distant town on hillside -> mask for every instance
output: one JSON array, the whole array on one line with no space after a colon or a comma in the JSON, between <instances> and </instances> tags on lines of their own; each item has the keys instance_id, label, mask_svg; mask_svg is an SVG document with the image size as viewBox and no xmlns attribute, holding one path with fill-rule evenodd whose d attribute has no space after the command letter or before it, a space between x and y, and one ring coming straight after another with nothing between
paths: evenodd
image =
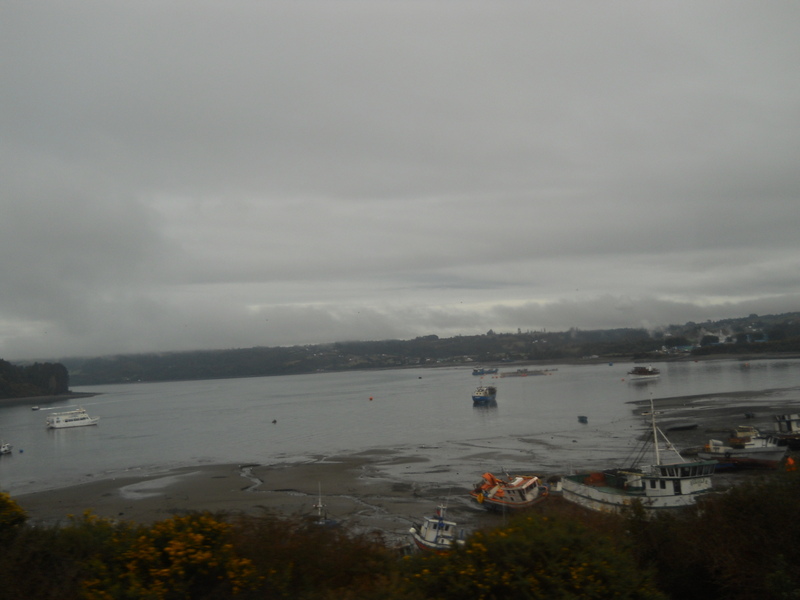
<instances>
[{"instance_id":1,"label":"distant town on hillside","mask_svg":"<svg viewBox=\"0 0 800 600\"><path fill-rule=\"evenodd\" d=\"M629 328L602 330L583 330L576 328L559 332L520 330L504 333L489 331L484 334L441 338L433 334L409 340L348 341L326 344L120 355L90 358L73 358L59 360L67 368L71 385L86 385L131 382L191 380L298 374L334 371L431 366L607 360L675 360L714 354L761 355L772 353L800 353L800 313L761 316L754 314L741 318L666 326L652 330Z\"/></svg>"}]
</instances>

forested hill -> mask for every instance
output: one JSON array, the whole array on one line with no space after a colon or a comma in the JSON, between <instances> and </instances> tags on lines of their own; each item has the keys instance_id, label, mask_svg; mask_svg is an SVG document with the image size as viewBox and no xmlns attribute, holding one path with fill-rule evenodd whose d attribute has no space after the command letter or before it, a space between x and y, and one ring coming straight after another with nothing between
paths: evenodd
<instances>
[{"instance_id":1,"label":"forested hill","mask_svg":"<svg viewBox=\"0 0 800 600\"><path fill-rule=\"evenodd\" d=\"M668 360L692 355L729 353L754 354L800 352L800 313L768 316L751 315L741 319L667 326L655 331L640 329L621 329L585 331L574 328L566 332L523 331L443 338L433 335L407 340L359 341L314 345L123 355L81 359L61 359L69 371L72 386L145 381L168 381L298 374L317 372L438 365L476 365L504 363L593 359L622 360Z\"/></svg>"},{"instance_id":2,"label":"forested hill","mask_svg":"<svg viewBox=\"0 0 800 600\"><path fill-rule=\"evenodd\" d=\"M25 366L14 365L0 358L0 399L44 396L65 394L69 392L69 374L67 368L61 363L36 363Z\"/></svg>"}]
</instances>

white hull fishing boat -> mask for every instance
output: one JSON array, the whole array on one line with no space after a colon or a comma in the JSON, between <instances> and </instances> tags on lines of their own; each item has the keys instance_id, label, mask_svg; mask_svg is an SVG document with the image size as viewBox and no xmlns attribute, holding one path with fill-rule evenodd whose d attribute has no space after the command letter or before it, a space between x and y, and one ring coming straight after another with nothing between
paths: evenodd
<instances>
[{"instance_id":1,"label":"white hull fishing boat","mask_svg":"<svg viewBox=\"0 0 800 600\"><path fill-rule=\"evenodd\" d=\"M651 422L652 430L646 443L652 443L655 454L655 464L647 466L634 466L627 468L613 468L602 471L569 475L562 477L562 492L565 499L595 511L610 512L619 512L639 502L648 515L666 509L677 509L692 505L703 495L712 490L712 478L716 465L715 461L708 460L685 462L655 423L655 412L651 408ZM661 462L658 438L659 433L677 456L679 460L675 462Z\"/></svg>"},{"instance_id":2,"label":"white hull fishing boat","mask_svg":"<svg viewBox=\"0 0 800 600\"><path fill-rule=\"evenodd\" d=\"M483 474L482 479L470 493L477 502L489 510L499 511L518 510L528 508L545 499L548 494L548 489L537 476L512 476L508 475L506 479L499 478L488 472Z\"/></svg>"},{"instance_id":3,"label":"white hull fishing boat","mask_svg":"<svg viewBox=\"0 0 800 600\"><path fill-rule=\"evenodd\" d=\"M100 417L90 417L84 408L80 408L75 410L59 413L54 413L46 418L46 424L47 428L56 429L95 425L99 422Z\"/></svg>"},{"instance_id":4,"label":"white hull fishing boat","mask_svg":"<svg viewBox=\"0 0 800 600\"><path fill-rule=\"evenodd\" d=\"M727 442L711 439L698 453L698 457L709 460L716 460L720 466L743 467L760 467L774 469L778 468L788 449L788 445L781 445L775 437L761 434L757 429L751 426L738 426L731 434Z\"/></svg>"},{"instance_id":5,"label":"white hull fishing boat","mask_svg":"<svg viewBox=\"0 0 800 600\"><path fill-rule=\"evenodd\" d=\"M435 517L423 517L422 524L411 527L409 531L416 546L421 550L425 551L446 552L457 546L463 546L465 539L464 529L458 531L456 522L445 519L446 506L440 505L437 509Z\"/></svg>"}]
</instances>

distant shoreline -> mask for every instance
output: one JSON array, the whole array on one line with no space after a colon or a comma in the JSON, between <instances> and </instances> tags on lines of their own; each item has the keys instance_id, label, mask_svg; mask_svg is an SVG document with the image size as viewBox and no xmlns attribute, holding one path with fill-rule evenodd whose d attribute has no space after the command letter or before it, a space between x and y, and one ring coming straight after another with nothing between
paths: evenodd
<instances>
[{"instance_id":1,"label":"distant shoreline","mask_svg":"<svg viewBox=\"0 0 800 600\"><path fill-rule=\"evenodd\" d=\"M580 365L661 363L704 362L726 360L745 362L753 362L769 360L785 360L800 359L800 354L795 352L779 353L759 353L726 354L726 353L702 355L656 356L643 358L635 358L631 355L621 356L599 356L520 360L511 362L483 361L394 366L383 366L371 368L347 369L336 369L291 373L196 378L186 379L143 380L136 383L159 383L230 379L244 379L266 377L278 377L316 374L421 369L456 368L471 369L485 367L513 370L524 367L550 367L556 365L580 366ZM84 393L80 392L71 392L67 394L13 398L0 398L0 406L30 405L49 404L64 400L87 398L103 392ZM106 385L118 385L131 382L105 382L85 385L89 386Z\"/></svg>"},{"instance_id":2,"label":"distant shoreline","mask_svg":"<svg viewBox=\"0 0 800 600\"><path fill-rule=\"evenodd\" d=\"M736 354L725 354L658 356L642 358L635 358L631 355L621 356L605 356L533 360L523 360L511 362L486 362L462 363L440 366L461 366L472 368L483 365L501 368L508 367L545 365L549 366L561 364L566 365L584 365L626 363L658 363L681 362L704 362L718 360L731 360L743 362L752 362L766 360L781 360L800 359L800 354L793 352L782 353L754 354L750 353Z\"/></svg>"},{"instance_id":3,"label":"distant shoreline","mask_svg":"<svg viewBox=\"0 0 800 600\"><path fill-rule=\"evenodd\" d=\"M363 368L352 368L313 370L288 373L273 373L219 376L211 376L170 379L145 379L138 381L104 381L96 383L75 384L90 387L103 385L144 384L177 382L212 381L232 379L245 379L269 377L282 377L319 374L445 368L470 370L480 367L486 367L512 370L529 367L550 367L558 365L580 366L585 365L645 364L719 361L724 360L747 362L800 359L800 354L796 352L757 353L693 355L670 355L636 358L632 355L571 357L543 359L526 359L508 362L496 361L481 361L434 363L407 365L387 365ZM66 395L22 398L0 399L0 405L14 405L31 403L50 403L63 399L87 397L95 394L81 394L71 393Z\"/></svg>"},{"instance_id":4,"label":"distant shoreline","mask_svg":"<svg viewBox=\"0 0 800 600\"><path fill-rule=\"evenodd\" d=\"M5 406L12 406L25 405L38 406L68 400L82 399L92 397L98 395L98 393L71 392L66 394L51 395L22 397L16 398L0 398L0 405Z\"/></svg>"}]
</instances>

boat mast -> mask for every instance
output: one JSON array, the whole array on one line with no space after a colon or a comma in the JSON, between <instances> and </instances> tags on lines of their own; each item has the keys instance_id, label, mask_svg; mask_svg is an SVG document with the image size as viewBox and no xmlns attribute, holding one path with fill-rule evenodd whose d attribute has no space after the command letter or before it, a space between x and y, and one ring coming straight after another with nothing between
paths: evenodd
<instances>
[{"instance_id":1,"label":"boat mast","mask_svg":"<svg viewBox=\"0 0 800 600\"><path fill-rule=\"evenodd\" d=\"M324 504L322 503L321 490L321 482L318 482L318 499L317 503L312 506L317 509L318 513L318 517L321 521L323 518L323 512Z\"/></svg>"},{"instance_id":2,"label":"boat mast","mask_svg":"<svg viewBox=\"0 0 800 600\"><path fill-rule=\"evenodd\" d=\"M650 400L650 404L651 420L653 440L655 452L655 464L658 465L660 464L660 456L658 439L657 434L657 429L655 419L655 413L652 395L651 393Z\"/></svg>"},{"instance_id":3,"label":"boat mast","mask_svg":"<svg viewBox=\"0 0 800 600\"><path fill-rule=\"evenodd\" d=\"M652 396L651 394L650 403L651 422L655 456L655 464L657 465L661 464L659 442L658 433L665 441L665 449L673 451L681 462L686 462L684 458L661 429L657 427L656 423L654 406Z\"/></svg>"}]
</instances>

